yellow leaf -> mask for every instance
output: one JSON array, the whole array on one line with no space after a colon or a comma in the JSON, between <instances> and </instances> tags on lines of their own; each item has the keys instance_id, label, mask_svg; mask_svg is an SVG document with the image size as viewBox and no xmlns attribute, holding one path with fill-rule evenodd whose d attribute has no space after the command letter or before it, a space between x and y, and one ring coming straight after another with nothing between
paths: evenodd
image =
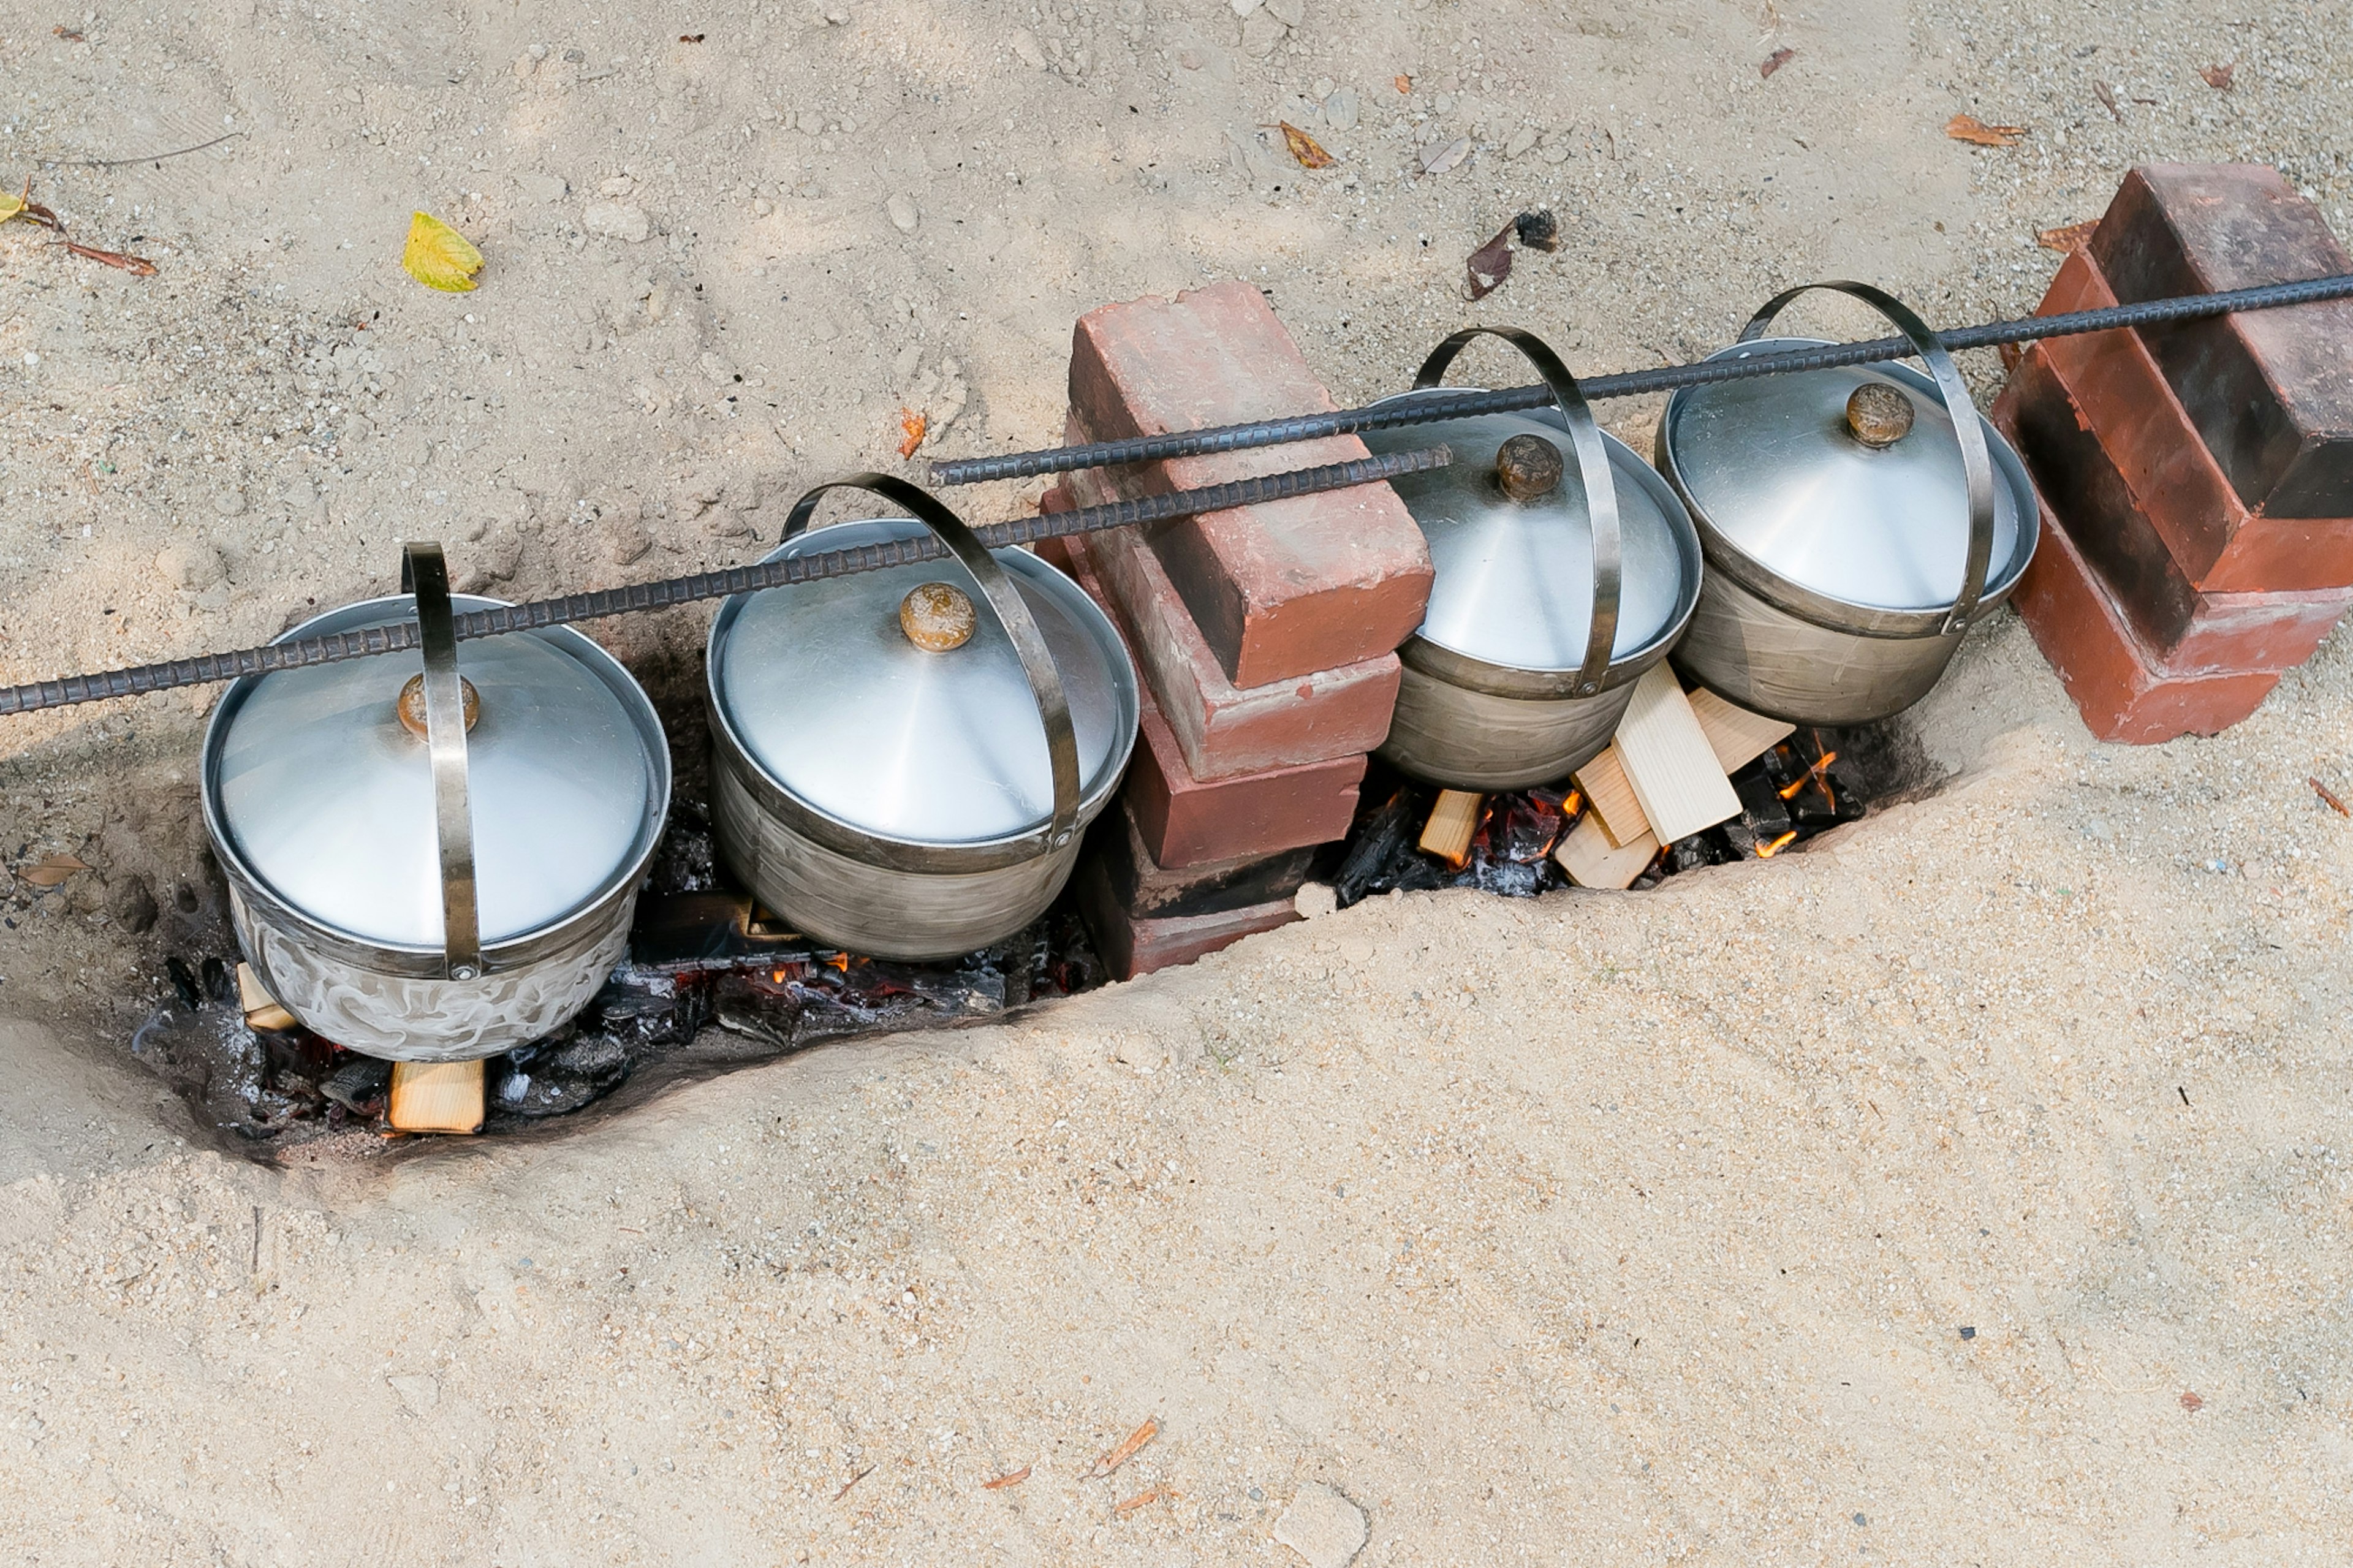
<instances>
[{"instance_id":1,"label":"yellow leaf","mask_svg":"<svg viewBox=\"0 0 2353 1568\"><path fill-rule=\"evenodd\" d=\"M1333 166L1336 161L1305 132L1285 121L1279 121L1278 125L1290 153L1301 166L1310 169L1320 169Z\"/></svg>"},{"instance_id":2,"label":"yellow leaf","mask_svg":"<svg viewBox=\"0 0 2353 1568\"><path fill-rule=\"evenodd\" d=\"M475 246L451 226L424 212L415 212L402 258L403 268L422 284L444 291L469 291L476 288L473 275L484 266L484 258Z\"/></svg>"},{"instance_id":3,"label":"yellow leaf","mask_svg":"<svg viewBox=\"0 0 2353 1568\"><path fill-rule=\"evenodd\" d=\"M26 205L25 199L0 188L0 223L3 223L23 212Z\"/></svg>"}]
</instances>

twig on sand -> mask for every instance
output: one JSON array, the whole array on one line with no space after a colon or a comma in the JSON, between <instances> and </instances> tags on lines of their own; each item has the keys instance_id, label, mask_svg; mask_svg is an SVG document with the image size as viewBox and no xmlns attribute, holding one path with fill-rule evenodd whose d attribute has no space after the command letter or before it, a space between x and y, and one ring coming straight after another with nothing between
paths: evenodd
<instances>
[{"instance_id":1,"label":"twig on sand","mask_svg":"<svg viewBox=\"0 0 2353 1568\"><path fill-rule=\"evenodd\" d=\"M159 153L110 160L79 159L42 156L34 161L48 167L111 168L147 163L156 163L203 151L245 135L243 131L233 131L200 143Z\"/></svg>"}]
</instances>

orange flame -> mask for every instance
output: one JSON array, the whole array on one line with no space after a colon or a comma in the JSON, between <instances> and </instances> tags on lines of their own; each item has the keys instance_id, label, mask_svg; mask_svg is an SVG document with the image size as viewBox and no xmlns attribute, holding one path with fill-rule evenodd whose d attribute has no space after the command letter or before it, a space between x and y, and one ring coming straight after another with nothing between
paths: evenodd
<instances>
[{"instance_id":1,"label":"orange flame","mask_svg":"<svg viewBox=\"0 0 2353 1568\"><path fill-rule=\"evenodd\" d=\"M1797 832L1793 829L1781 834L1768 843L1759 844L1757 847L1757 853L1759 858L1771 858L1797 838Z\"/></svg>"}]
</instances>

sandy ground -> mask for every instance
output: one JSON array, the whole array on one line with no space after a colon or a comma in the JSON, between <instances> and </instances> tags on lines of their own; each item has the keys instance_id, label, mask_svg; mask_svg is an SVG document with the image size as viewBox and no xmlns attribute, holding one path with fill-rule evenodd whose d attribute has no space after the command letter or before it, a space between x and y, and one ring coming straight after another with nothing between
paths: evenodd
<instances>
[{"instance_id":1,"label":"sandy ground","mask_svg":"<svg viewBox=\"0 0 2353 1568\"><path fill-rule=\"evenodd\" d=\"M2345 1028L2353 833L2305 780L2353 795L2353 652L2337 643L2228 737L2137 752L2092 744L2013 618L1978 635L1917 726L1955 782L1795 858L1680 878L1652 895L1382 900L995 1029L825 1050L526 1138L277 1171L214 1152L121 1051L170 952L222 945L190 779L205 693L8 721L0 734L0 851L12 868L64 851L94 866L49 893L8 881L0 961L0 1554L16 1563L1286 1563L1335 1561L1287 1510L1328 1486L1369 1525L1360 1562L2341 1562L2353 1537L2353 1214ZM448 540L462 578L515 597L750 558L802 485L894 457L902 405L927 412L944 455L1044 444L1059 428L1069 322L1096 302L1240 275L1260 283L1344 400L1393 389L1439 334L1472 320L1528 323L1594 371L1691 358L1786 282L1861 275L1953 321L2027 310L2056 263L2031 232L2095 215L2133 161L2253 157L2280 163L2353 236L2353 45L2327 5L1266 5L718 4L695 11L542 4L37 7L0 3L0 166L90 241L153 257L152 279L70 260L19 223L0 233L0 679L17 680L257 640L319 606L390 589L397 538ZM1529 205L1553 207L1568 239L1475 309L1459 299L1462 255ZM491 258L477 294L429 294L396 267L412 207L457 222ZM602 628L661 694L690 691L700 616ZM2015 149L1972 151L1939 132L1956 110L2032 128ZM1309 129L1341 162L1308 174L1266 141L1278 119ZM1148 1416L1158 1436L1108 1479L1088 1469ZM1417 154L1461 135L1468 159L1417 176ZM1643 447L1654 407L1617 405L1611 422ZM967 499L984 519L1022 503L1008 486Z\"/></svg>"}]
</instances>

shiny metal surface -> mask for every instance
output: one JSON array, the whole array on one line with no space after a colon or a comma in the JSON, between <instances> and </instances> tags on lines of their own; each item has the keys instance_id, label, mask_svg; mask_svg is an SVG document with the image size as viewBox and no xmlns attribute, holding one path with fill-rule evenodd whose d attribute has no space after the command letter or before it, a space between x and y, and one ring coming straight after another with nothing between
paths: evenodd
<instances>
[{"instance_id":1,"label":"shiny metal surface","mask_svg":"<svg viewBox=\"0 0 2353 1568\"><path fill-rule=\"evenodd\" d=\"M1910 310L1868 285L1821 284L1866 300L1894 321L1918 348L1935 378L1905 367L1808 372L1764 383L1789 404L1720 395L1748 382L1688 389L1671 399L1657 430L1658 466L1689 504L1710 565L1698 606L1674 662L1688 676L1739 705L1796 722L1850 724L1888 717L1920 699L1944 672L1964 630L2007 598L2034 552L2039 512L2021 462L1976 411L1945 347ZM1883 384L1910 402L1912 421L1873 419L1885 444L1867 443L1849 422L1849 402L1860 386ZM1804 344L1804 340L1754 341L1796 289L1769 300L1729 354Z\"/></svg>"},{"instance_id":2,"label":"shiny metal surface","mask_svg":"<svg viewBox=\"0 0 2353 1568\"><path fill-rule=\"evenodd\" d=\"M1697 534L1675 493L1632 450L1598 430L1570 375L1548 352L1532 356L1556 393L1556 407L1531 415L1498 414L1422 426L1414 438L1441 440L1456 457L1449 468L1391 481L1426 535L1436 572L1424 623L1398 651L1404 668L1398 706L1379 754L1409 774L1454 788L1518 788L1564 778L1606 746L1638 678L1672 647L1697 602L1703 564ZM1577 454L1556 489L1530 503L1505 496L1496 460L1506 443L1533 434ZM1420 382L1429 383L1471 334L1455 333L1424 368ZM1586 479L1602 474L1604 536L1598 542ZM1408 437L1376 429L1364 437L1376 451ZM1526 353L1524 333L1508 338Z\"/></svg>"},{"instance_id":3,"label":"shiny metal surface","mask_svg":"<svg viewBox=\"0 0 2353 1568\"><path fill-rule=\"evenodd\" d=\"M1630 679L1587 698L1556 696L1538 699L1503 696L1451 683L1406 663L1390 729L1378 754L1404 772L1445 787L1487 791L1523 788L1557 781L1587 763L1608 745L1633 693Z\"/></svg>"},{"instance_id":4,"label":"shiny metal surface","mask_svg":"<svg viewBox=\"0 0 2353 1568\"><path fill-rule=\"evenodd\" d=\"M469 694L474 698L471 719L479 719L479 689L460 679L446 563L438 543L417 542L405 546L402 588L414 596L425 671L417 679L421 689L426 742L432 782L443 911L443 956L448 979L472 980L480 971L480 946L468 773ZM407 688L406 682L396 700L395 715L406 731L416 731L406 712Z\"/></svg>"},{"instance_id":5,"label":"shiny metal surface","mask_svg":"<svg viewBox=\"0 0 2353 1568\"><path fill-rule=\"evenodd\" d=\"M1832 602L1868 610L1942 614L1964 587L1968 540L1966 477L1954 426L1932 382L1906 365L1825 370L1689 389L1670 400L1660 441L1695 518L1721 542L1770 573ZM1846 428L1846 404L1855 389L1868 382L1888 386L1914 404L1914 428L1884 449L1867 447ZM1995 484L1991 585L2015 580L2031 552L2021 552L2021 520L2036 517L2031 495ZM1734 345L1711 359L1810 346L1815 340L1769 339ZM2001 439L1980 419L1989 447Z\"/></svg>"},{"instance_id":6,"label":"shiny metal surface","mask_svg":"<svg viewBox=\"0 0 2353 1568\"><path fill-rule=\"evenodd\" d=\"M1833 630L1787 613L1726 574L1712 573L1703 587L1696 610L1671 660L1688 679L1749 710L1801 724L1850 725L1892 717L1926 696L1942 676L1960 640L1930 633L1895 638Z\"/></svg>"},{"instance_id":7,"label":"shiny metal surface","mask_svg":"<svg viewBox=\"0 0 2353 1568\"><path fill-rule=\"evenodd\" d=\"M898 607L909 590L929 581L948 581L978 600L986 594L962 563L934 561L728 599L713 622L707 664L715 737L741 749L769 780L776 807L798 816L803 833L854 856L882 844L967 851L984 860L992 846L1021 859L1050 835L1057 803L1044 720L1016 647L997 616L983 616L967 643L947 653L931 653L910 643L898 624ZM1034 556L1012 549L996 552L1036 622L1063 689L1074 740L1081 815L1116 784L1133 742L1138 714L1134 672L1114 630L1081 589ZM797 535L770 557L922 536L925 526L908 518L842 522Z\"/></svg>"},{"instance_id":8,"label":"shiny metal surface","mask_svg":"<svg viewBox=\"0 0 2353 1568\"><path fill-rule=\"evenodd\" d=\"M242 679L227 690L206 731L204 781L206 815L223 866L248 876L266 901L352 953L426 958L438 974L445 931L439 843L428 748L397 721L396 696L421 661L409 654ZM481 716L469 741L469 779L481 940L494 967L501 951L554 929L632 883L661 833L670 788L667 744L646 696L611 657L577 633L554 628L466 642L458 648L459 666L481 696ZM295 637L406 619L414 613L406 596L343 606L289 631ZM460 608L497 603L460 597Z\"/></svg>"},{"instance_id":9,"label":"shiny metal surface","mask_svg":"<svg viewBox=\"0 0 2353 1568\"><path fill-rule=\"evenodd\" d=\"M1364 438L1376 452L1410 441L1440 441L1457 452L1454 465L1390 481L1426 536L1434 568L1430 597L1417 638L1485 664L1564 675L1577 671L1586 650L1592 603L1589 524L1582 490L1572 473L1546 502L1527 506L1504 499L1493 479L1495 454L1506 439L1528 432L1561 439L1561 425L1538 415L1505 414L1398 432L1375 431ZM1621 522L1621 587L1611 655L1613 662L1629 658L1658 639L1687 606L1699 568L1697 546L1681 504L1636 453L1612 437L1605 437Z\"/></svg>"}]
</instances>

